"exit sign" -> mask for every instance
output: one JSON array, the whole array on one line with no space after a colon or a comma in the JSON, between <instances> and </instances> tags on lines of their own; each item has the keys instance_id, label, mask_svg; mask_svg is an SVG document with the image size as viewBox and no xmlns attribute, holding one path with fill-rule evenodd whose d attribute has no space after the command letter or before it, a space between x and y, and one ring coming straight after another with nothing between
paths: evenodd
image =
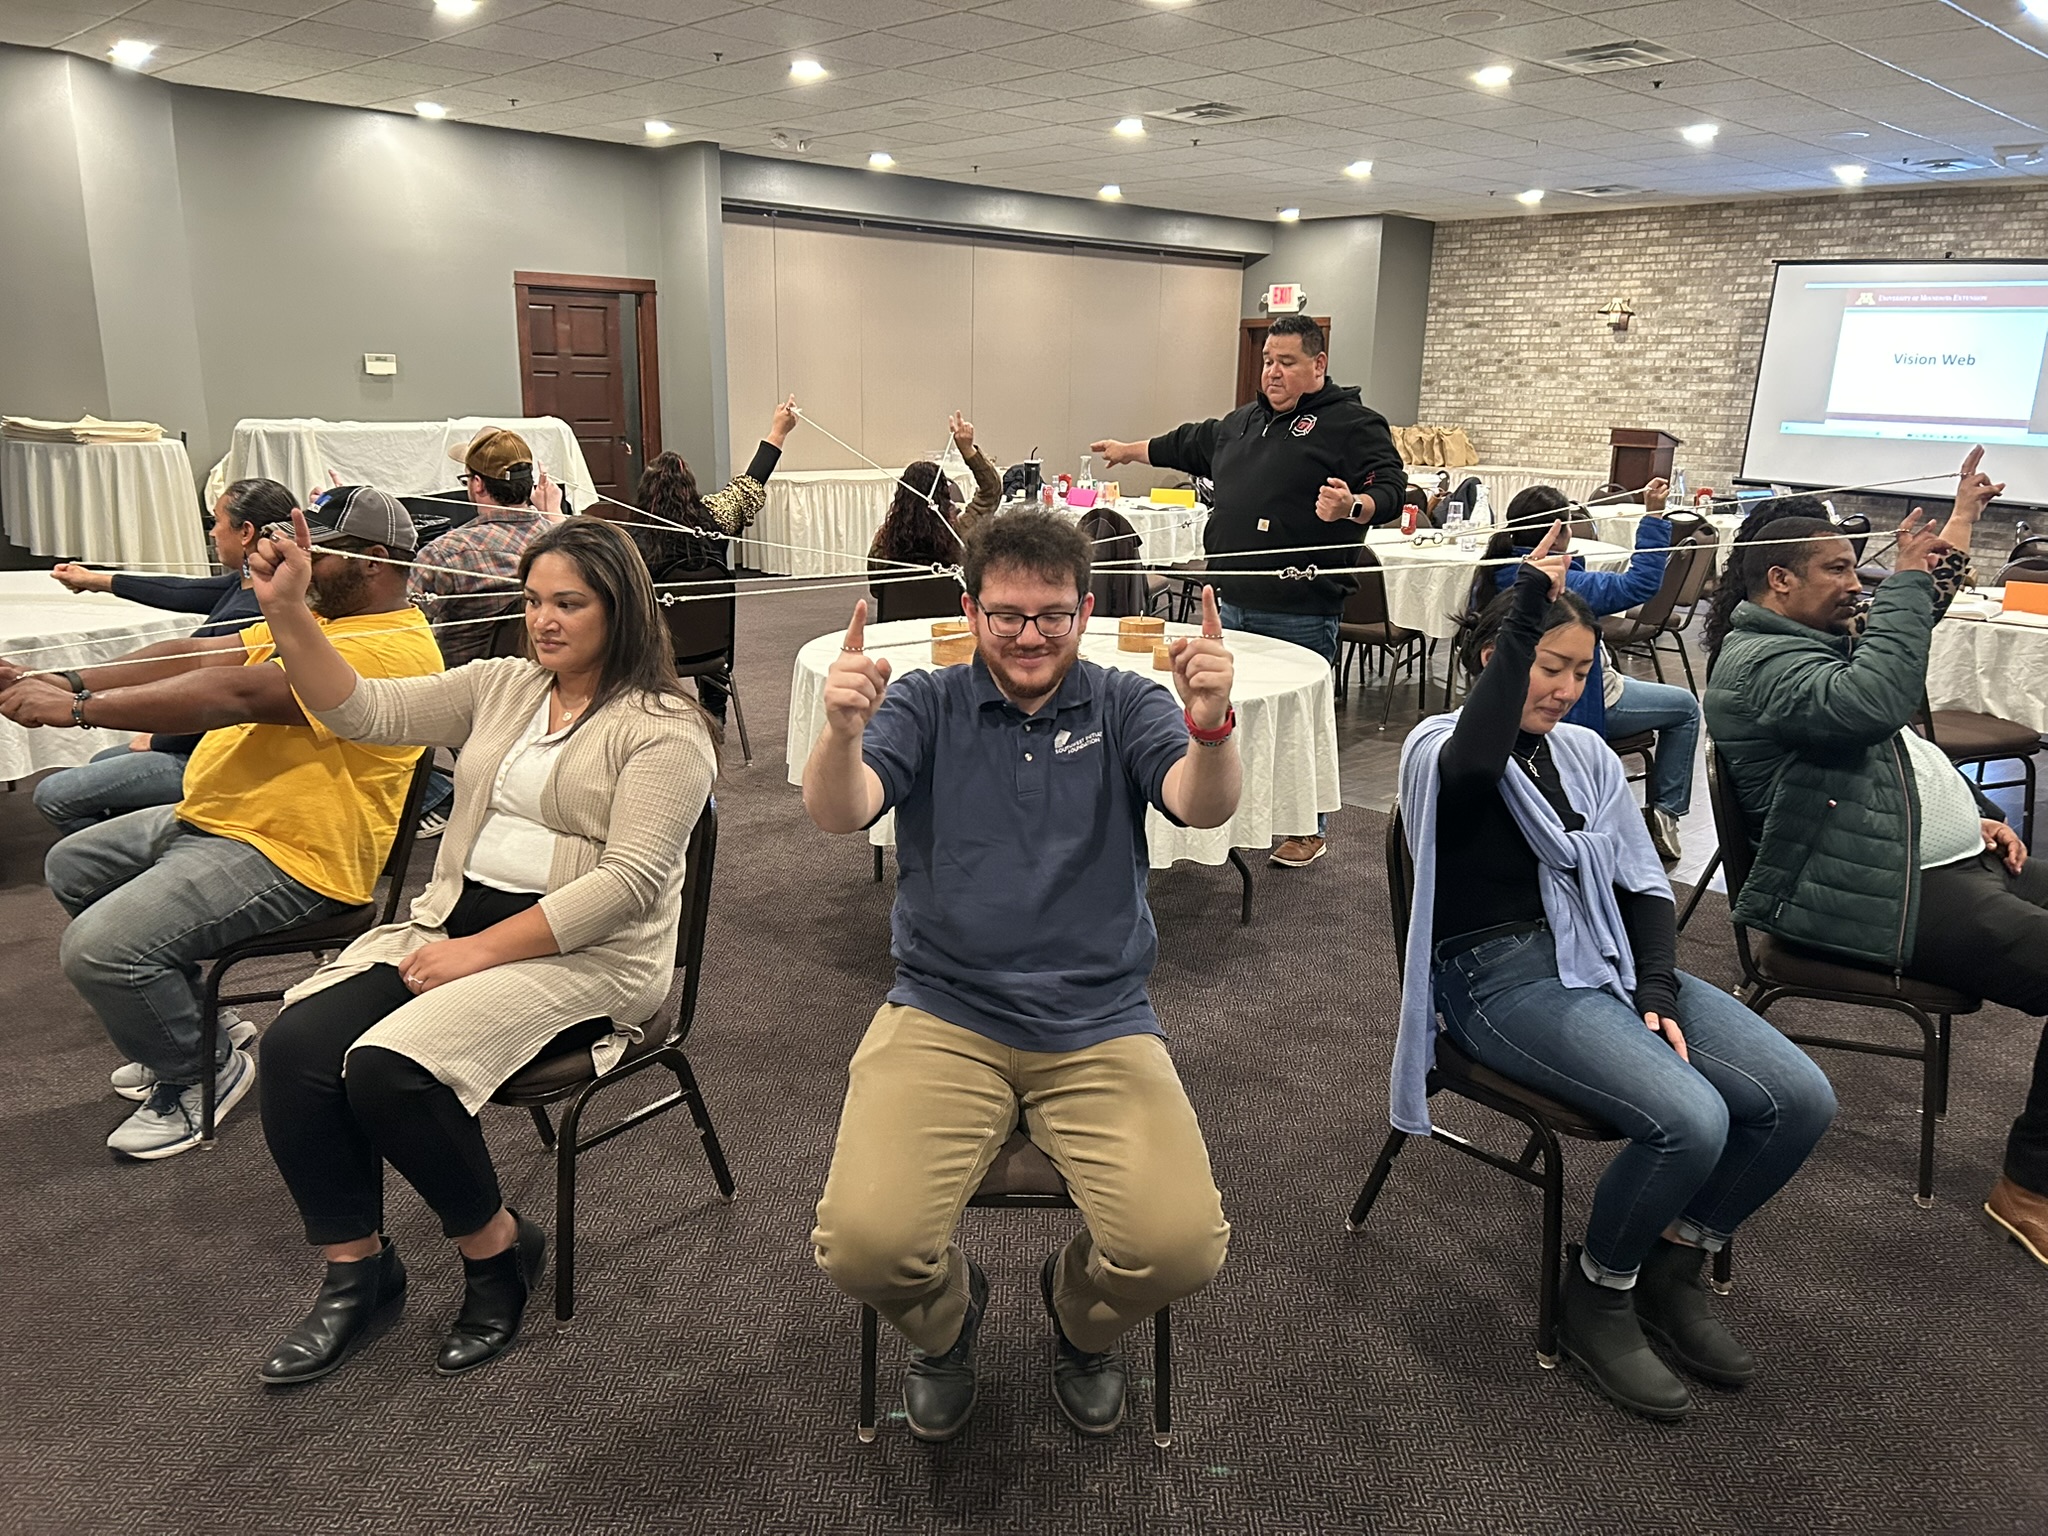
<instances>
[{"instance_id":1,"label":"exit sign","mask_svg":"<svg viewBox=\"0 0 2048 1536\"><path fill-rule=\"evenodd\" d=\"M1266 307L1270 313L1296 312L1304 305L1305 299L1300 286L1295 284L1276 284L1269 287L1266 294Z\"/></svg>"}]
</instances>

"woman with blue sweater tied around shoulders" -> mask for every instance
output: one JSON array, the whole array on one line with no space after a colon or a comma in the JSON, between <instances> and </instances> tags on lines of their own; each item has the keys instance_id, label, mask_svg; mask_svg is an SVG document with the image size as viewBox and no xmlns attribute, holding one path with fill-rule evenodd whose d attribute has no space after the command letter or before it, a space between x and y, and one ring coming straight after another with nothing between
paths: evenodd
<instances>
[{"instance_id":1,"label":"woman with blue sweater tied around shoulders","mask_svg":"<svg viewBox=\"0 0 2048 1536\"><path fill-rule=\"evenodd\" d=\"M1399 795L1416 874L1391 1092L1391 1122L1412 1135L1430 1132L1426 1081L1435 1054L1435 1017L1472 1060L1612 1126L1629 1140L1598 1181L1583 1246L1573 1245L1560 1298L1559 1344L1612 1402L1653 1419L1679 1419L1693 1407L1688 1389L1647 1341L1647 1333L1686 1374L1726 1388L1748 1383L1758 1361L1712 1314L1702 1266L1798 1170L1833 1118L1835 1102L1826 1077L1802 1051L1726 993L1676 969L1672 895L1616 757L1597 733L1566 723L1593 670L1597 635L1589 608L1569 590L1564 527L1554 523L1513 581L1467 628L1460 659L1478 677L1462 710L1422 721L1404 744Z\"/></svg>"},{"instance_id":2,"label":"woman with blue sweater tied around shoulders","mask_svg":"<svg viewBox=\"0 0 2048 1536\"><path fill-rule=\"evenodd\" d=\"M1585 693L1566 719L1614 741L1647 731L1658 734L1644 815L1657 853L1668 864L1681 858L1678 822L1690 809L1693 772L1701 724L1700 704L1688 689L1625 676L1598 644ZM1657 478L1642 489L1645 514L1638 520L1633 557L1624 571L1590 571L1575 557L1567 579L1569 591L1581 599L1595 618L1622 613L1647 601L1661 586L1673 526L1664 513L1668 484ZM1574 504L1553 486L1527 486L1508 504L1504 527L1487 546L1486 557L1495 560L1526 552L1557 514ZM1484 578L1494 590L1505 589L1514 578L1514 564L1488 567Z\"/></svg>"}]
</instances>

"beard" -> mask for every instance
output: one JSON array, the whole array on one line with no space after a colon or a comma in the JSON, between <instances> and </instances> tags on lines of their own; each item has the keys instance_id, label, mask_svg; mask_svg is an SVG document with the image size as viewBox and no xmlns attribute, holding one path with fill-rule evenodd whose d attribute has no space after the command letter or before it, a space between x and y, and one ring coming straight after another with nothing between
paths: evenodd
<instances>
[{"instance_id":1,"label":"beard","mask_svg":"<svg viewBox=\"0 0 2048 1536\"><path fill-rule=\"evenodd\" d=\"M363 562L343 559L339 564L339 569L322 573L311 582L307 604L315 614L324 618L346 617L360 609L370 578L370 572Z\"/></svg>"},{"instance_id":2,"label":"beard","mask_svg":"<svg viewBox=\"0 0 2048 1536\"><path fill-rule=\"evenodd\" d=\"M1046 680L1029 687L1019 678L1002 665L991 653L985 650L980 653L984 664L999 687L1007 696L1034 700L1048 698L1054 695L1080 656L1078 646L1055 661L1054 670L1048 674Z\"/></svg>"}]
</instances>

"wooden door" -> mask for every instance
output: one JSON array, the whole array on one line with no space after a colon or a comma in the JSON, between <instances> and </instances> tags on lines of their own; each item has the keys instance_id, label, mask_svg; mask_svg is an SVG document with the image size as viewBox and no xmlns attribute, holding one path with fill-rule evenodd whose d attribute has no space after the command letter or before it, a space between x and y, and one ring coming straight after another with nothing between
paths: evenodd
<instances>
[{"instance_id":1,"label":"wooden door","mask_svg":"<svg viewBox=\"0 0 2048 1536\"><path fill-rule=\"evenodd\" d=\"M1238 359L1236 405L1241 406L1252 401L1258 393L1262 364L1262 350L1270 325L1268 319L1248 319L1241 321ZM1327 317L1313 317L1324 332L1327 348L1331 322Z\"/></svg>"},{"instance_id":2,"label":"wooden door","mask_svg":"<svg viewBox=\"0 0 2048 1536\"><path fill-rule=\"evenodd\" d=\"M526 414L556 416L569 424L578 439L598 493L629 500L635 477L626 436L624 361L620 342L620 294L529 289L526 295L523 393ZM579 506L590 498L571 495Z\"/></svg>"}]
</instances>

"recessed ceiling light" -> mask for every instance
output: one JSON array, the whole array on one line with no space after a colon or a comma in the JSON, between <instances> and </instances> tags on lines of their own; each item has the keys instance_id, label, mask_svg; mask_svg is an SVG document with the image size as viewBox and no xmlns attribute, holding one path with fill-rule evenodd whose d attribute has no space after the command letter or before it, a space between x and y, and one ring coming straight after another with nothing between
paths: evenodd
<instances>
[{"instance_id":1,"label":"recessed ceiling light","mask_svg":"<svg viewBox=\"0 0 2048 1536\"><path fill-rule=\"evenodd\" d=\"M1864 181L1868 173L1866 167L1860 164L1846 164L1832 167L1833 175L1845 185L1857 185Z\"/></svg>"},{"instance_id":2,"label":"recessed ceiling light","mask_svg":"<svg viewBox=\"0 0 2048 1536\"><path fill-rule=\"evenodd\" d=\"M676 131L673 126L665 121L657 120L649 120L644 123L645 133L649 138L660 139L672 136Z\"/></svg>"},{"instance_id":3,"label":"recessed ceiling light","mask_svg":"<svg viewBox=\"0 0 2048 1536\"><path fill-rule=\"evenodd\" d=\"M1276 210L1276 218L1282 222L1298 222L1301 216L1299 208L1289 207Z\"/></svg>"},{"instance_id":4,"label":"recessed ceiling light","mask_svg":"<svg viewBox=\"0 0 2048 1536\"><path fill-rule=\"evenodd\" d=\"M2041 20L2048 20L2048 0L2021 0L2022 7L2029 15Z\"/></svg>"},{"instance_id":5,"label":"recessed ceiling light","mask_svg":"<svg viewBox=\"0 0 2048 1536\"><path fill-rule=\"evenodd\" d=\"M450 17L465 17L474 13L479 8L479 0L435 0L434 8L438 14Z\"/></svg>"},{"instance_id":6,"label":"recessed ceiling light","mask_svg":"<svg viewBox=\"0 0 2048 1536\"><path fill-rule=\"evenodd\" d=\"M1373 162L1368 159L1361 159L1350 163L1345 168L1345 174L1355 179L1364 179L1370 177L1373 169Z\"/></svg>"},{"instance_id":7,"label":"recessed ceiling light","mask_svg":"<svg viewBox=\"0 0 2048 1536\"><path fill-rule=\"evenodd\" d=\"M1114 126L1114 132L1121 136L1132 137L1145 137L1146 130L1143 120L1138 117L1127 117L1118 121Z\"/></svg>"},{"instance_id":8,"label":"recessed ceiling light","mask_svg":"<svg viewBox=\"0 0 2048 1536\"><path fill-rule=\"evenodd\" d=\"M1475 72L1472 77L1476 84L1489 88L1503 86L1513 78L1514 71L1510 65L1498 64L1483 68Z\"/></svg>"},{"instance_id":9,"label":"recessed ceiling light","mask_svg":"<svg viewBox=\"0 0 2048 1536\"><path fill-rule=\"evenodd\" d=\"M445 118L448 114L446 106L432 101L419 101L414 104L414 113L423 118L437 120Z\"/></svg>"},{"instance_id":10,"label":"recessed ceiling light","mask_svg":"<svg viewBox=\"0 0 2048 1536\"><path fill-rule=\"evenodd\" d=\"M155 45L146 41L123 39L118 41L109 49L108 56L118 66L129 69L138 69L150 59L155 50Z\"/></svg>"},{"instance_id":11,"label":"recessed ceiling light","mask_svg":"<svg viewBox=\"0 0 2048 1536\"><path fill-rule=\"evenodd\" d=\"M878 169L887 169L893 167L896 163L893 156L889 152L878 150L869 154L868 163L871 168Z\"/></svg>"},{"instance_id":12,"label":"recessed ceiling light","mask_svg":"<svg viewBox=\"0 0 2048 1536\"><path fill-rule=\"evenodd\" d=\"M1106 184L1099 188L1097 196L1104 200L1120 200L1123 195L1119 184Z\"/></svg>"},{"instance_id":13,"label":"recessed ceiling light","mask_svg":"<svg viewBox=\"0 0 2048 1536\"><path fill-rule=\"evenodd\" d=\"M789 70L789 78L801 82L812 82L825 78L827 71L816 59L801 57L792 61Z\"/></svg>"},{"instance_id":14,"label":"recessed ceiling light","mask_svg":"<svg viewBox=\"0 0 2048 1536\"><path fill-rule=\"evenodd\" d=\"M1685 141L1696 146L1704 146L1713 142L1720 131L1719 125L1714 123L1701 123L1686 127L1680 130Z\"/></svg>"},{"instance_id":15,"label":"recessed ceiling light","mask_svg":"<svg viewBox=\"0 0 2048 1536\"><path fill-rule=\"evenodd\" d=\"M1516 200L1525 205L1532 206L1542 203L1546 193L1541 189L1528 189L1516 195Z\"/></svg>"}]
</instances>

